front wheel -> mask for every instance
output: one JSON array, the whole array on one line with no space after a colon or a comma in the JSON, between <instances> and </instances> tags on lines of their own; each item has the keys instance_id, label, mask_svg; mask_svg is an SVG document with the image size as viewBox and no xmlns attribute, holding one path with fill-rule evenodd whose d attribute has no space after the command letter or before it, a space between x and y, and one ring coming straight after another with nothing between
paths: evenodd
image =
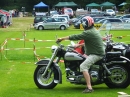
<instances>
[{"instance_id":1,"label":"front wheel","mask_svg":"<svg viewBox=\"0 0 130 97\"><path fill-rule=\"evenodd\" d=\"M66 27L62 25L61 27L60 25L60 30L65 30L66 28Z\"/></svg>"},{"instance_id":2,"label":"front wheel","mask_svg":"<svg viewBox=\"0 0 130 97\"><path fill-rule=\"evenodd\" d=\"M43 30L45 28L43 26L39 26L38 29L39 30Z\"/></svg>"},{"instance_id":3,"label":"front wheel","mask_svg":"<svg viewBox=\"0 0 130 97\"><path fill-rule=\"evenodd\" d=\"M34 81L38 88L45 89L53 89L57 84L58 83L54 83L54 79L57 78L58 74L58 72L54 67L50 67L47 71L47 72L43 77L43 74L46 68L46 66L38 65L40 66L37 66L36 70L35 68L34 77Z\"/></svg>"},{"instance_id":4,"label":"front wheel","mask_svg":"<svg viewBox=\"0 0 130 97\"><path fill-rule=\"evenodd\" d=\"M130 72L128 67L126 66L124 65L126 64L118 65L112 64L114 65L112 65L108 67L111 73L111 75L108 75L106 79L105 80L105 84L110 88L127 88L129 86L130 82Z\"/></svg>"}]
</instances>

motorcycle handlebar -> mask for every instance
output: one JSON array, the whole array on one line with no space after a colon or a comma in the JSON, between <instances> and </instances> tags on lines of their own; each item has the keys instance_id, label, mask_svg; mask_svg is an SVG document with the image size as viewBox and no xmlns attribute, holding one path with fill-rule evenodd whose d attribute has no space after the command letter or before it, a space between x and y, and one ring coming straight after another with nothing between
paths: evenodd
<instances>
[{"instance_id":1,"label":"motorcycle handlebar","mask_svg":"<svg viewBox=\"0 0 130 97\"><path fill-rule=\"evenodd\" d=\"M60 47L64 47L61 43L60 45L61 40L56 40L57 45Z\"/></svg>"},{"instance_id":2,"label":"motorcycle handlebar","mask_svg":"<svg viewBox=\"0 0 130 97\"><path fill-rule=\"evenodd\" d=\"M57 44L58 43L62 41L59 39L56 40Z\"/></svg>"},{"instance_id":3,"label":"motorcycle handlebar","mask_svg":"<svg viewBox=\"0 0 130 97\"><path fill-rule=\"evenodd\" d=\"M57 40L56 43L58 44L62 41Z\"/></svg>"},{"instance_id":4,"label":"motorcycle handlebar","mask_svg":"<svg viewBox=\"0 0 130 97\"><path fill-rule=\"evenodd\" d=\"M72 50L72 49L76 48L72 45L65 46L60 43L62 40L58 39L59 40L56 40L57 45L60 47L65 47Z\"/></svg>"}]
</instances>

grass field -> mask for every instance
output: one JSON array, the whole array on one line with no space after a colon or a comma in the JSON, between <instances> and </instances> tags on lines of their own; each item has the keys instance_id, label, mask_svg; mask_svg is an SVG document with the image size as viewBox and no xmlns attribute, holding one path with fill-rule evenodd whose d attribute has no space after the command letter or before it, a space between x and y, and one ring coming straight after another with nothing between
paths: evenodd
<instances>
[{"instance_id":1,"label":"grass field","mask_svg":"<svg viewBox=\"0 0 130 97\"><path fill-rule=\"evenodd\" d=\"M109 89L105 84L93 86L93 87L95 91L91 94L82 94L81 91L83 91L85 87L86 86L78 85L73 85L66 81L65 76L65 72L64 68L63 63L59 64L62 69L63 78L63 82L62 84L58 84L55 88L50 90L42 89L38 89L35 84L33 80L33 74L36 67L34 64L37 60L37 59L34 55L34 54L33 50L35 45L36 49L36 53L41 57L49 57L51 56L51 52L50 48L46 48L46 47L50 47L57 44L55 44L56 36L59 37L66 36L72 34L80 33L81 31L82 30L74 29L73 26L68 29L63 31L59 30L44 30L42 31L34 30L31 24L33 23L33 17L25 17L21 18L13 18L13 25L7 28L0 28L0 41L1 47L5 47L2 49L10 49L8 50L1 50L0 55L0 97L87 97L118 97L118 96L117 92L121 91L130 94L130 85L128 88L124 89ZM113 40L117 42L121 42L130 43L130 33L127 29L127 31L110 31L111 34L113 34ZM118 36L123 36L123 39L120 40L116 38ZM70 43L69 41L65 41L62 43L67 45ZM7 38L7 42L4 46L2 45ZM25 37L26 41L20 40L17 39L24 39ZM41 41L35 41L34 43L34 40L43 40ZM45 40L53 40L51 41L43 41ZM24 37L23 33L27 35ZM9 38L12 38L16 40L12 40ZM33 40L31 41L27 40L29 39ZM30 48L28 49L25 48Z\"/></svg>"}]
</instances>

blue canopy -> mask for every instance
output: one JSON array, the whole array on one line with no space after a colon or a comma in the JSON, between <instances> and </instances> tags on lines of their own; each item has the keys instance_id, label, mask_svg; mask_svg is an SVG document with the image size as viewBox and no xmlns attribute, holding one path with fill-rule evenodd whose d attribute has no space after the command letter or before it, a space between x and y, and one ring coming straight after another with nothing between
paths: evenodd
<instances>
[{"instance_id":1,"label":"blue canopy","mask_svg":"<svg viewBox=\"0 0 130 97\"><path fill-rule=\"evenodd\" d=\"M36 5L34 5L34 8L41 8L48 7L48 5L47 5L42 2L41 2Z\"/></svg>"}]
</instances>

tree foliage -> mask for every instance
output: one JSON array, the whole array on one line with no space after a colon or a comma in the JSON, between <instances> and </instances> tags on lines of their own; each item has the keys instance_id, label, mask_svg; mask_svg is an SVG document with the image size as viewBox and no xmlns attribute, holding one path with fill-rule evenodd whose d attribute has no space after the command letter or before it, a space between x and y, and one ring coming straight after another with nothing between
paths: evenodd
<instances>
[{"instance_id":1,"label":"tree foliage","mask_svg":"<svg viewBox=\"0 0 130 97\"><path fill-rule=\"evenodd\" d=\"M34 5L35 5L42 1L43 2L48 5L51 7L49 8L53 8L55 4L57 4L59 2L65 2L63 1L67 2L72 1L79 5L78 7L85 8L86 5L93 2L96 3L100 4L107 1L111 2L115 4L116 4L117 8L120 3L124 2L124 0L0 0L0 8L3 9L8 9L6 10L13 9L17 9L21 10L21 7L25 7L26 9L26 11L32 11ZM127 0L125 1L130 3L130 0Z\"/></svg>"}]
</instances>

